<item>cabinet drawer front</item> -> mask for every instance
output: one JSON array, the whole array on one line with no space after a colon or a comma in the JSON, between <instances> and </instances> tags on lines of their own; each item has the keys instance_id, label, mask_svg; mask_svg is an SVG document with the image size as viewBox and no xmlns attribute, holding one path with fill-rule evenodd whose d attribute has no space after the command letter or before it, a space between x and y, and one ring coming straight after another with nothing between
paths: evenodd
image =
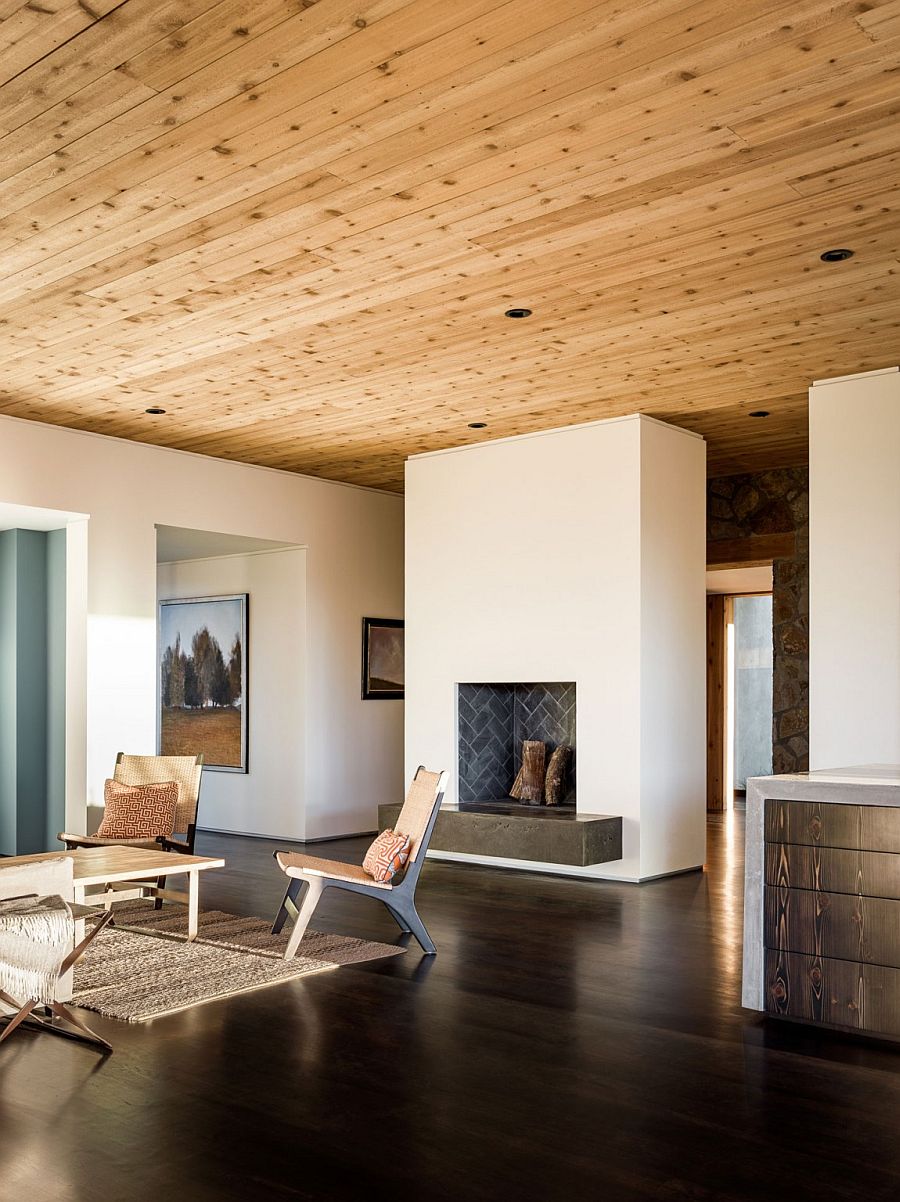
<instances>
[{"instance_id":1,"label":"cabinet drawer front","mask_svg":"<svg viewBox=\"0 0 900 1202\"><path fill-rule=\"evenodd\" d=\"M881 966L855 964L851 962L791 953L767 951L765 968L766 984L766 1013L773 1015L829 1024L876 1034L900 1037L900 970Z\"/></svg>"},{"instance_id":2,"label":"cabinet drawer front","mask_svg":"<svg viewBox=\"0 0 900 1202\"><path fill-rule=\"evenodd\" d=\"M787 801L768 799L765 806L765 837L767 842L785 843L900 853L900 809L890 806L859 806L827 803Z\"/></svg>"},{"instance_id":3,"label":"cabinet drawer front","mask_svg":"<svg viewBox=\"0 0 900 1202\"><path fill-rule=\"evenodd\" d=\"M765 891L765 943L767 948L883 965L900 969L900 901L768 886Z\"/></svg>"},{"instance_id":4,"label":"cabinet drawer front","mask_svg":"<svg viewBox=\"0 0 900 1202\"><path fill-rule=\"evenodd\" d=\"M786 843L767 843L765 851L767 885L837 893L857 894L900 900L900 855L885 853Z\"/></svg>"}]
</instances>

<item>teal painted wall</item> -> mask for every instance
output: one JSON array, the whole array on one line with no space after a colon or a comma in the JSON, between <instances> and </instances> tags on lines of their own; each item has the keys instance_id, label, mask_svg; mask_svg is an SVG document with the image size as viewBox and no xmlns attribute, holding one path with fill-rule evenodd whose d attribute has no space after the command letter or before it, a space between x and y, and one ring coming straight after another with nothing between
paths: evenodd
<instances>
[{"instance_id":1,"label":"teal painted wall","mask_svg":"<svg viewBox=\"0 0 900 1202\"><path fill-rule=\"evenodd\" d=\"M16 801L17 727L16 680L16 627L17 611L16 588L16 531L2 531L0 535L0 854L14 854L16 846L17 808Z\"/></svg>"},{"instance_id":2,"label":"teal painted wall","mask_svg":"<svg viewBox=\"0 0 900 1202\"><path fill-rule=\"evenodd\" d=\"M46 754L46 797L43 848L57 848L57 834L65 829L66 745L66 529L59 529L47 533L47 731Z\"/></svg>"},{"instance_id":3,"label":"teal painted wall","mask_svg":"<svg viewBox=\"0 0 900 1202\"><path fill-rule=\"evenodd\" d=\"M53 848L64 814L65 750L65 530L46 532L18 530L0 532L0 755L0 853L27 854Z\"/></svg>"},{"instance_id":4,"label":"teal painted wall","mask_svg":"<svg viewBox=\"0 0 900 1202\"><path fill-rule=\"evenodd\" d=\"M46 652L47 628L46 533L20 530L15 532L17 537L16 587L17 594L16 648L17 729L16 745L17 763L17 854L26 854L46 849L43 845L44 822L43 817L46 804L47 662Z\"/></svg>"}]
</instances>

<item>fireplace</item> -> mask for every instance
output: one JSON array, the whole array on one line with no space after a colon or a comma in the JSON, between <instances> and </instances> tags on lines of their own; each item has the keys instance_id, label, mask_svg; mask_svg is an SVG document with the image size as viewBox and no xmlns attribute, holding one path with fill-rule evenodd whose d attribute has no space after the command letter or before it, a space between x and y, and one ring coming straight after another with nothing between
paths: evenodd
<instances>
[{"instance_id":1,"label":"fireplace","mask_svg":"<svg viewBox=\"0 0 900 1202\"><path fill-rule=\"evenodd\" d=\"M482 682L457 684L458 801L460 805L514 805L510 792L521 766L523 741L535 740L545 744L547 761L558 746L570 746L573 750L561 805L574 809L576 802L575 741L576 737L576 686L575 682L515 683Z\"/></svg>"}]
</instances>

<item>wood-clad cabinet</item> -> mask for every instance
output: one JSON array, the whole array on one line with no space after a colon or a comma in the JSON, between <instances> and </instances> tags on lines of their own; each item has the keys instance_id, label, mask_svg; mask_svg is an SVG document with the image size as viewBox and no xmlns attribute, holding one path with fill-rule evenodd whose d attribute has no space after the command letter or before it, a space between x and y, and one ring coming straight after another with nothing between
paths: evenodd
<instances>
[{"instance_id":1,"label":"wood-clad cabinet","mask_svg":"<svg viewBox=\"0 0 900 1202\"><path fill-rule=\"evenodd\" d=\"M766 1013L885 1036L900 1037L900 810L892 807L772 800L765 802L765 893L764 908Z\"/></svg>"}]
</instances>

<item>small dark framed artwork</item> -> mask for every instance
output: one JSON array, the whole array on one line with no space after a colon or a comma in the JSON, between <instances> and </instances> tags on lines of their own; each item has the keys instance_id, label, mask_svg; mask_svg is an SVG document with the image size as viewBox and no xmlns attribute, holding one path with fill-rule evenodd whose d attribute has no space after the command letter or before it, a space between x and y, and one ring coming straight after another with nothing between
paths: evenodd
<instances>
[{"instance_id":1,"label":"small dark framed artwork","mask_svg":"<svg viewBox=\"0 0 900 1202\"><path fill-rule=\"evenodd\" d=\"M362 655L362 696L363 700L376 699L404 699L404 621L400 619L383 619L363 617Z\"/></svg>"}]
</instances>

